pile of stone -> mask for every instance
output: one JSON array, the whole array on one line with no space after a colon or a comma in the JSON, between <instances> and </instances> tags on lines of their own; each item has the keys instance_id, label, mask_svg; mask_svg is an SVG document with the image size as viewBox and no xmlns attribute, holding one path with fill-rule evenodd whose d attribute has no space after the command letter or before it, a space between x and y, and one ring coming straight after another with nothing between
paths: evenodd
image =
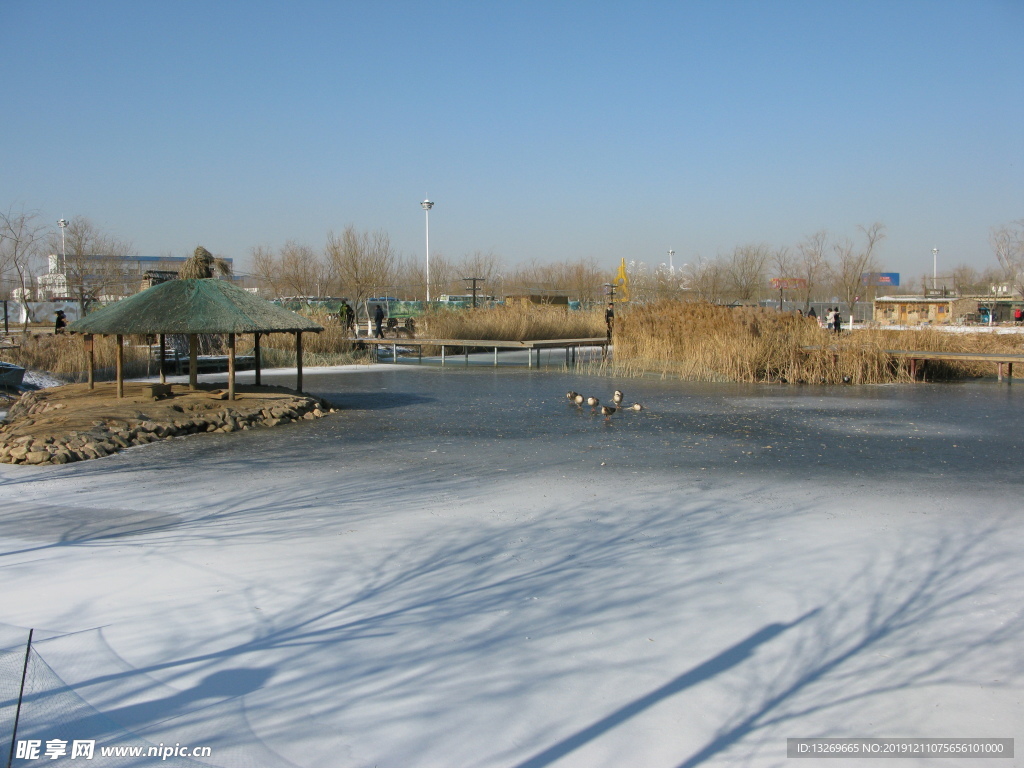
<instances>
[{"instance_id":1,"label":"pile of stone","mask_svg":"<svg viewBox=\"0 0 1024 768\"><path fill-rule=\"evenodd\" d=\"M200 433L225 433L265 426L270 427L301 420L313 420L338 411L327 402L311 397L295 396L278 400L266 407L228 407L195 415L184 413L170 422L159 422L142 418L99 420L88 431L71 431L66 434L42 437L18 435L14 424L0 425L0 462L19 464L60 464L103 457L129 447L178 436ZM20 417L22 425L31 424L32 417L64 405L37 401L30 392L21 398L9 415Z\"/></svg>"}]
</instances>

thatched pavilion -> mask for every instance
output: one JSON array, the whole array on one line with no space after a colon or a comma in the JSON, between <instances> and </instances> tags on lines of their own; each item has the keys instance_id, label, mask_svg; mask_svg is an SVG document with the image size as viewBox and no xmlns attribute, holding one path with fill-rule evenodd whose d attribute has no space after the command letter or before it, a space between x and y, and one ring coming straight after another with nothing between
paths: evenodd
<instances>
[{"instance_id":1,"label":"thatched pavilion","mask_svg":"<svg viewBox=\"0 0 1024 768\"><path fill-rule=\"evenodd\" d=\"M113 335L117 337L116 361L117 395L123 398L123 336L128 335L159 335L161 382L164 378L165 334L180 334L189 336L190 386L196 389L197 381L198 334L228 334L228 398L234 399L236 334L254 333L256 383L260 384L260 336L269 333L294 333L296 339L297 391L302 391L302 333L321 332L323 328L307 318L276 306L223 280L213 279L179 279L162 283L116 303L107 306L69 325L67 331L83 334L89 361L89 384L92 389L94 360L92 346L92 335Z\"/></svg>"}]
</instances>

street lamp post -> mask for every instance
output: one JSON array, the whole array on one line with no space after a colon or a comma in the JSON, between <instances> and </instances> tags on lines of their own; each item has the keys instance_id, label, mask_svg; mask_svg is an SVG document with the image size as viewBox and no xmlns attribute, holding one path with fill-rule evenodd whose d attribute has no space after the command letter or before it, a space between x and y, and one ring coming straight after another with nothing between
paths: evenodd
<instances>
[{"instance_id":1,"label":"street lamp post","mask_svg":"<svg viewBox=\"0 0 1024 768\"><path fill-rule=\"evenodd\" d=\"M58 222L58 226L60 227L62 243L62 261L61 268L62 270L66 269L66 261L65 238L65 230L68 225L68 221L62 218Z\"/></svg>"},{"instance_id":2,"label":"street lamp post","mask_svg":"<svg viewBox=\"0 0 1024 768\"><path fill-rule=\"evenodd\" d=\"M429 210L433 207L434 203L428 199L426 199L420 203L425 212L426 230L426 300L429 305L430 299L430 278L429 255Z\"/></svg>"},{"instance_id":3,"label":"street lamp post","mask_svg":"<svg viewBox=\"0 0 1024 768\"><path fill-rule=\"evenodd\" d=\"M933 258L933 290L937 289L937 255L940 249L936 248L932 248Z\"/></svg>"},{"instance_id":4,"label":"street lamp post","mask_svg":"<svg viewBox=\"0 0 1024 768\"><path fill-rule=\"evenodd\" d=\"M673 258L675 251L669 248L668 252L670 273L674 273Z\"/></svg>"}]
</instances>

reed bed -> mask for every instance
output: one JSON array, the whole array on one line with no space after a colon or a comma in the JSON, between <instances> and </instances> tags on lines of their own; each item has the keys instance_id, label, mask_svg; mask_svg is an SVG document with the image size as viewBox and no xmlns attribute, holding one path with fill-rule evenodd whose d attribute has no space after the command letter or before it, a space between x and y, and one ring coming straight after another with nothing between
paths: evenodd
<instances>
[{"instance_id":1,"label":"reed bed","mask_svg":"<svg viewBox=\"0 0 1024 768\"><path fill-rule=\"evenodd\" d=\"M732 308L709 304L663 301L628 308L617 315L613 339L615 360L602 365L619 376L659 374L690 380L713 381L816 383L887 383L911 381L907 369L884 352L888 349L977 352L1023 352L1020 337L998 337L985 334L953 334L932 330L906 332L868 329L834 335L819 327L816 321L799 316L758 308ZM930 362L929 379L956 379L993 374L989 363Z\"/></svg>"},{"instance_id":2,"label":"reed bed","mask_svg":"<svg viewBox=\"0 0 1024 768\"><path fill-rule=\"evenodd\" d=\"M64 381L79 382L87 380L88 360L81 335L72 334L31 334L16 337L19 347L4 351L3 359L29 369L45 372ZM368 354L354 349L345 329L337 321L326 316L309 315L325 329L322 333L303 333L303 365L314 366L348 364L368 361ZM148 345L155 342L156 337L125 336L124 371L126 377L156 376L159 370L158 356L151 356ZM261 336L261 361L264 368L295 367L295 336L291 334L269 334ZM116 341L114 336L94 336L95 377L97 381L114 380L116 368ZM200 354L227 354L227 336L222 334L205 334L200 336ZM236 353L252 354L253 334L238 335ZM185 337L178 339L168 336L168 360L172 357L171 347L175 339L181 343L180 354L187 355L187 341Z\"/></svg>"},{"instance_id":3,"label":"reed bed","mask_svg":"<svg viewBox=\"0 0 1024 768\"><path fill-rule=\"evenodd\" d=\"M68 334L29 334L15 337L20 347L4 351L4 359L26 368L47 373L59 379L70 382L81 382L87 380L88 359L81 336ZM146 337L125 336L124 358L124 375L134 377L154 375L158 372L158 363L150 360ZM114 380L116 373L116 337L96 336L94 340L94 374L97 381Z\"/></svg>"},{"instance_id":4,"label":"reed bed","mask_svg":"<svg viewBox=\"0 0 1024 768\"><path fill-rule=\"evenodd\" d=\"M348 336L347 328L340 324L338 320L326 313L302 311L298 313L314 320L325 329L318 333L302 333L303 366L319 366L348 364L367 362L369 358L365 350L357 350ZM295 367L295 335L287 332L261 335L261 361L264 368ZM253 350L253 335L247 334L239 337L237 350L239 354L251 354Z\"/></svg>"},{"instance_id":5,"label":"reed bed","mask_svg":"<svg viewBox=\"0 0 1024 768\"><path fill-rule=\"evenodd\" d=\"M520 304L468 310L435 310L425 316L425 335L431 338L518 341L549 339L603 337L605 330L602 310L568 310L563 307Z\"/></svg>"}]
</instances>

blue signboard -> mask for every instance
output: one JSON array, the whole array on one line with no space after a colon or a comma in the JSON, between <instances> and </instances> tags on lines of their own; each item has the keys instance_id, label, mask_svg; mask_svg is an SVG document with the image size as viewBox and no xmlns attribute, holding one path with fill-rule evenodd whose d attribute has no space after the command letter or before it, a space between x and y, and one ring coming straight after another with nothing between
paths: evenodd
<instances>
[{"instance_id":1,"label":"blue signboard","mask_svg":"<svg viewBox=\"0 0 1024 768\"><path fill-rule=\"evenodd\" d=\"M872 272L862 274L862 284L867 285L893 287L898 287L900 284L900 277L899 273L886 273Z\"/></svg>"}]
</instances>

